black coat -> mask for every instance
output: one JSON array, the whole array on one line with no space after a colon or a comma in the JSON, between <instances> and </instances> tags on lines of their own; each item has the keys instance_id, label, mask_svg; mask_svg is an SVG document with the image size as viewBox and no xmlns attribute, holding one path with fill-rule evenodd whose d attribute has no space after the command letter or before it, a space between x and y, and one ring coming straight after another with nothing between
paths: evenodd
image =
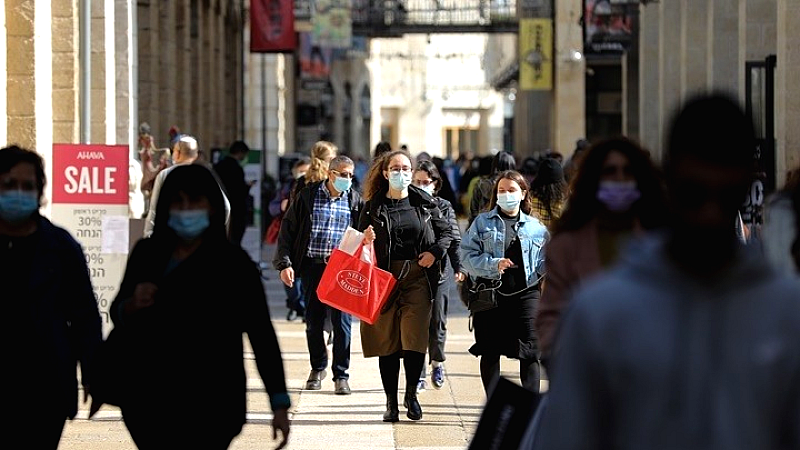
<instances>
[{"instance_id":1,"label":"black coat","mask_svg":"<svg viewBox=\"0 0 800 450\"><path fill-rule=\"evenodd\" d=\"M460 229L454 208L450 201L438 196L433 198L435 202L438 206L441 212L443 217L447 219L451 229L451 242L447 250L447 257L455 274L461 271L461 263L459 249L461 241L461 233Z\"/></svg>"},{"instance_id":2,"label":"black coat","mask_svg":"<svg viewBox=\"0 0 800 450\"><path fill-rule=\"evenodd\" d=\"M270 398L273 409L289 407L281 353L271 320L259 270L244 250L226 241L206 241L190 256L167 273L173 248L165 242L151 238L140 240L131 253L120 290L111 308L114 325L123 329L129 342L128 395L122 410L135 411L137 417L146 417L151 424L168 423L174 419L171 405L178 405L182 410L190 411L192 423L200 427L207 426L233 436L238 433L245 422L246 406L246 378L243 357L243 333L247 333L259 372ZM132 297L137 283L152 282L158 286L154 305L128 315L123 314L123 301Z\"/></svg>"},{"instance_id":3,"label":"black coat","mask_svg":"<svg viewBox=\"0 0 800 450\"><path fill-rule=\"evenodd\" d=\"M79 243L65 230L52 224L47 218L38 217L38 231L30 237L32 246L25 258L26 262L15 260L0 261L0 281L6 294L0 296L4 301L5 320L2 333L7 361L6 372L13 379L3 378L10 383L5 404L13 414L20 409L16 402L47 402L47 410L63 412L63 417L75 417L78 407L78 382L76 374L77 362L81 364L82 384L91 384L92 364L96 350L102 339L101 321L84 254ZM1 248L0 258L14 258L12 249Z\"/></svg>"},{"instance_id":4,"label":"black coat","mask_svg":"<svg viewBox=\"0 0 800 450\"><path fill-rule=\"evenodd\" d=\"M299 192L296 198L291 202L282 220L278 238L276 252L273 259L273 265L275 269L280 271L291 266L299 271L308 250L311 235L312 215L315 198L323 181L319 181L305 186ZM353 189L349 189L347 194L351 212L351 227L356 228L364 203L360 195Z\"/></svg>"},{"instance_id":5,"label":"black coat","mask_svg":"<svg viewBox=\"0 0 800 450\"><path fill-rule=\"evenodd\" d=\"M429 194L414 186L409 186L409 203L415 209L421 223L425 224L416 249L418 255L424 252L431 252L438 262L426 270L431 291L431 298L433 298L443 267L444 258L452 240L452 228L439 206ZM376 196L366 203L358 224L358 230L362 231L372 224L376 237L374 245L378 267L389 271L391 240L391 235L389 231L392 226L388 213L386 191L376 193Z\"/></svg>"}]
</instances>

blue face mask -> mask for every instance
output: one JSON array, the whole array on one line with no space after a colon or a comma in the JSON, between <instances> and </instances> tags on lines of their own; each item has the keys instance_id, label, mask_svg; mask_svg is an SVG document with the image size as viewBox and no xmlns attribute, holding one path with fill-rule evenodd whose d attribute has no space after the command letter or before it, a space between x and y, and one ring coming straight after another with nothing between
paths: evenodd
<instances>
[{"instance_id":1,"label":"blue face mask","mask_svg":"<svg viewBox=\"0 0 800 450\"><path fill-rule=\"evenodd\" d=\"M209 227L210 223L209 214L208 210L202 209L198 210L171 210L167 225L181 238L185 240L192 240L198 238Z\"/></svg>"},{"instance_id":2,"label":"blue face mask","mask_svg":"<svg viewBox=\"0 0 800 450\"><path fill-rule=\"evenodd\" d=\"M392 188L398 191L402 191L406 189L411 183L412 179L412 172L394 171L389 171L389 183Z\"/></svg>"},{"instance_id":3,"label":"blue face mask","mask_svg":"<svg viewBox=\"0 0 800 450\"><path fill-rule=\"evenodd\" d=\"M333 185L335 189L339 192L347 192L351 187L353 181L349 178L339 177L335 177L333 181Z\"/></svg>"},{"instance_id":4,"label":"blue face mask","mask_svg":"<svg viewBox=\"0 0 800 450\"><path fill-rule=\"evenodd\" d=\"M503 211L510 212L514 211L521 203L522 197L520 192L510 192L506 193L498 193L497 198L497 204Z\"/></svg>"},{"instance_id":5,"label":"blue face mask","mask_svg":"<svg viewBox=\"0 0 800 450\"><path fill-rule=\"evenodd\" d=\"M36 191L26 191L17 190L13 191L8 191L0 194L0 217L5 221L13 224L23 222L31 217L39 209L38 197Z\"/></svg>"}]
</instances>

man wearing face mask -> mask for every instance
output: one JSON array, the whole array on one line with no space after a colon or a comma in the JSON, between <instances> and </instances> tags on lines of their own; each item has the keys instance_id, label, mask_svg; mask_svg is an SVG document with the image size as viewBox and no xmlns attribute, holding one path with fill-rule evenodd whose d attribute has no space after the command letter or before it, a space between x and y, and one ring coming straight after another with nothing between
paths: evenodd
<instances>
[{"instance_id":1,"label":"man wearing face mask","mask_svg":"<svg viewBox=\"0 0 800 450\"><path fill-rule=\"evenodd\" d=\"M670 220L663 233L655 233L629 247L618 265L577 292L560 333L548 403L542 418L536 445L526 448L571 450L614 449L800 449L800 282L771 268L760 253L741 245L732 225L752 180L752 160L756 145L751 120L731 96L709 95L689 99L672 122L664 165Z\"/></svg>"},{"instance_id":2,"label":"man wearing face mask","mask_svg":"<svg viewBox=\"0 0 800 450\"><path fill-rule=\"evenodd\" d=\"M52 224L38 213L45 185L44 163L37 153L14 146L0 149L0 280L5 320L0 332L3 354L8 364L2 380L5 385L14 387L4 392L4 405L11 411L0 428L7 435L24 435L27 447L41 449L57 449L66 418L75 418L78 407L77 363L79 362L85 401L88 396L93 373L92 364L97 347L101 340L101 322L84 254L78 242L65 230Z\"/></svg>"},{"instance_id":3,"label":"man wearing face mask","mask_svg":"<svg viewBox=\"0 0 800 450\"><path fill-rule=\"evenodd\" d=\"M350 395L349 375L351 332L351 316L321 303L317 296L316 291L330 255L339 244L348 226L356 228L363 202L358 192L351 188L354 164L350 158L341 155L332 159L328 167L328 179L307 184L289 205L281 224L273 265L280 273L280 278L287 287L292 287L301 273L305 301L306 337L309 351L311 370L304 389L321 390L321 383L327 374L328 358L324 333L325 319L330 308L333 331L333 360L331 365L336 394Z\"/></svg>"}]
</instances>

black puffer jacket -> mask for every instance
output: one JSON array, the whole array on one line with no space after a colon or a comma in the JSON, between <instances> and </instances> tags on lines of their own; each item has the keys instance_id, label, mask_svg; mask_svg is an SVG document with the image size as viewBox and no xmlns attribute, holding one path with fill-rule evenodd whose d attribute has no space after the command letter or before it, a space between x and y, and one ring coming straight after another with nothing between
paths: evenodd
<instances>
[{"instance_id":1,"label":"black puffer jacket","mask_svg":"<svg viewBox=\"0 0 800 450\"><path fill-rule=\"evenodd\" d=\"M461 239L461 234L455 211L451 203L447 200L441 197L434 197L433 200L438 206L444 218L446 218L450 226L452 239L447 251L447 257L455 274L461 271L461 264L459 250ZM444 260L442 266L442 273L444 271L447 260Z\"/></svg>"}]
</instances>

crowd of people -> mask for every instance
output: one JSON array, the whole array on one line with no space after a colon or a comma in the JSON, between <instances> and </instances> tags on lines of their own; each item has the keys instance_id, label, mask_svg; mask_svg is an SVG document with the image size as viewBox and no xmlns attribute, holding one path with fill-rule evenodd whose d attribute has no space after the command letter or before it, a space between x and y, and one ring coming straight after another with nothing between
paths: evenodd
<instances>
[{"instance_id":1,"label":"crowd of people","mask_svg":"<svg viewBox=\"0 0 800 450\"><path fill-rule=\"evenodd\" d=\"M521 387L545 397L520 448L559 449L719 448L800 449L800 237L800 171L769 202L763 228L743 243L739 211L752 179L753 127L738 104L724 95L706 95L688 100L670 123L663 164L630 138L613 137L592 143L581 141L568 161L553 153L519 162L508 152L453 163L379 143L366 170L330 142L320 141L292 167L292 178L277 194L274 266L286 288L287 306L304 319L310 368L305 390L320 390L330 369L334 394L349 395L352 316L320 301L316 293L330 256L350 227L363 233L363 244L372 244L376 265L397 281L374 323L360 322L362 355L376 358L386 400L383 422L400 421L400 372L404 369L403 407L408 420L421 421L424 411L417 394L430 383L436 389L445 385L447 316L451 293L458 292L471 311L475 342L468 351L479 358L476 368L488 397L500 378L500 357L518 360ZM136 243L110 314L116 329L126 337L118 348L128 356L119 383L124 394L120 405L125 423L139 448L163 448L166 441L181 447L196 436L198 448L227 448L245 421L241 333L247 333L275 415L272 424L285 446L290 427L282 359L257 267L238 244L239 193L248 187L237 169L247 149L237 143L217 172L195 162L198 144L192 136L176 135L170 167L150 164L150 236ZM11 391L14 410L47 403L49 428L33 436L42 448L55 448L66 418L75 416L78 392L74 366L80 361L84 392L93 396L92 383L107 384L96 356L103 345L97 308L81 247L70 235L39 214L45 184L42 160L36 153L13 146L0 150L0 262L16 318L6 332L35 338L6 348L13 359L24 361L22 381L38 387ZM164 400L216 414L189 421L164 416ZM211 383L219 387L214 397L195 395ZM62 402L31 402L31 395L58 397ZM106 400L98 389L91 412ZM332 336L332 358L326 349L325 330ZM549 391L540 394L541 379L549 378ZM170 382L182 373L192 373L178 385ZM10 419L22 427L25 415ZM67 300L58 292L74 292Z\"/></svg>"}]
</instances>

